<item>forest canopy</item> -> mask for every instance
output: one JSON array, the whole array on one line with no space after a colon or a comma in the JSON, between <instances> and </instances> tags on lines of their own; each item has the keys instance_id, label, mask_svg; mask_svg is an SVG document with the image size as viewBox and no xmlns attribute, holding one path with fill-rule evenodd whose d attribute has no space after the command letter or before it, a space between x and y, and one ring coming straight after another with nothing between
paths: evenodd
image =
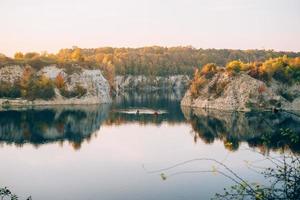
<instances>
[{"instance_id":1,"label":"forest canopy","mask_svg":"<svg viewBox=\"0 0 300 200\"><path fill-rule=\"evenodd\" d=\"M300 52L278 52L271 50L242 50L220 49L197 49L189 46L185 47L168 47L150 46L152 47L132 48L114 48L110 47L94 48L81 48L75 47L71 48L61 49L58 53L52 54L45 52L40 53L34 52L23 53L21 52L16 52L13 59L0 53L0 67L12 64L29 65L36 69L39 69L47 65L56 64L60 67L71 68L77 65L85 68L102 69L105 76L109 79L117 75L137 75L160 76L164 76L180 74L193 75L195 68L201 67L209 63L214 63L219 66L224 66L231 61L236 60L247 63L256 62L261 62L271 58L275 58L287 55L289 58L300 57Z\"/></svg>"}]
</instances>

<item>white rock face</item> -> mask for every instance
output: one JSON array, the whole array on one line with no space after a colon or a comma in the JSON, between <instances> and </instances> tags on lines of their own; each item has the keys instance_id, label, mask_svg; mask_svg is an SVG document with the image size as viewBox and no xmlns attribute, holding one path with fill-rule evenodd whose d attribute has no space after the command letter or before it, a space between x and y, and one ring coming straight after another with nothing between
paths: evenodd
<instances>
[{"instance_id":1,"label":"white rock face","mask_svg":"<svg viewBox=\"0 0 300 200\"><path fill-rule=\"evenodd\" d=\"M0 81L13 83L18 80L19 80L23 73L23 68L17 65L13 65L11 66L6 66L2 68L0 68Z\"/></svg>"},{"instance_id":2,"label":"white rock face","mask_svg":"<svg viewBox=\"0 0 300 200\"><path fill-rule=\"evenodd\" d=\"M265 83L250 76L242 73L234 76L230 76L225 73L217 73L213 78L203 85L199 92L200 94L195 98L192 97L190 90L187 91L181 102L181 106L187 106L211 109L228 110L249 111L254 109L263 110L269 110L274 108L278 108L286 110L300 110L299 97L300 93L299 92L300 88L298 83L293 86L289 86L278 83L275 84L271 82L269 86ZM294 95L294 99L290 101L285 98L281 95L282 89L290 95ZM215 89L221 86L223 90L217 90Z\"/></svg>"},{"instance_id":3,"label":"white rock face","mask_svg":"<svg viewBox=\"0 0 300 200\"><path fill-rule=\"evenodd\" d=\"M50 66L46 66L39 71L38 70L37 75L43 75L55 81L56 78L60 73L64 79L67 90L72 91L75 87L79 85L86 90L86 94L80 97L66 98L62 96L57 88L55 88L55 98L51 100L42 100L38 99L31 101L26 100L22 99L0 99L0 104L7 103L11 105L51 105L74 104L92 104L109 103L111 102L110 91L110 87L108 82L103 76L100 70L93 70L83 69L80 71L75 72L71 74L67 74L64 69L58 68L54 65ZM11 82L13 84L15 80L20 79L23 73L24 68L17 66L8 66L0 69L0 81L2 80Z\"/></svg>"},{"instance_id":4,"label":"white rock face","mask_svg":"<svg viewBox=\"0 0 300 200\"><path fill-rule=\"evenodd\" d=\"M107 103L111 101L110 94L110 87L108 82L103 76L100 70L88 70L84 69L80 74L75 73L65 78L69 81L66 82L68 89L72 90L77 86L75 85L79 85L81 86L87 90L87 94L82 97L81 100L89 99L87 100L90 101L99 101L102 103Z\"/></svg>"},{"instance_id":5,"label":"white rock face","mask_svg":"<svg viewBox=\"0 0 300 200\"><path fill-rule=\"evenodd\" d=\"M58 68L54 65L50 65L52 66L47 66L41 69L38 73L40 75L44 75L49 78L51 79L55 79L59 74L62 74L65 79L66 75L66 72L65 74L64 69L60 68Z\"/></svg>"},{"instance_id":6,"label":"white rock face","mask_svg":"<svg viewBox=\"0 0 300 200\"><path fill-rule=\"evenodd\" d=\"M140 90L153 91L161 89L172 89L176 90L186 88L188 85L190 80L189 76L185 75L177 75L165 77L158 76L152 77L145 76L139 75L137 76L130 75L126 76L116 76L115 81L116 88L117 92L128 90L136 89Z\"/></svg>"}]
</instances>

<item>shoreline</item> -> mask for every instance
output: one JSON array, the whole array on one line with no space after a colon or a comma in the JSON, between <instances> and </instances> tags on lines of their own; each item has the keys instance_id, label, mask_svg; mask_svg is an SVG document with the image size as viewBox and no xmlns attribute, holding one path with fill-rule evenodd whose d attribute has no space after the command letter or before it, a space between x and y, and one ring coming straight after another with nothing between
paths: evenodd
<instances>
[{"instance_id":1,"label":"shoreline","mask_svg":"<svg viewBox=\"0 0 300 200\"><path fill-rule=\"evenodd\" d=\"M109 101L99 101L99 99L95 98L90 98L78 99L72 98L74 99L55 99L47 101L48 100L34 100L32 101L24 99L0 99L0 111L4 110L8 110L16 108L24 108L50 106L61 106L66 105L64 106L70 105L68 106L83 105L94 105L109 104L113 101L110 98Z\"/></svg>"}]
</instances>

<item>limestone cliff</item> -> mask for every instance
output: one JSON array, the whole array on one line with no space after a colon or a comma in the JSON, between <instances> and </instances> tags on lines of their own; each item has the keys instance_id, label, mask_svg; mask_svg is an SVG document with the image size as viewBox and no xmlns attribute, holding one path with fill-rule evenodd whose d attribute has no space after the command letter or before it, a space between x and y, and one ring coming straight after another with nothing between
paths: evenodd
<instances>
[{"instance_id":1,"label":"limestone cliff","mask_svg":"<svg viewBox=\"0 0 300 200\"><path fill-rule=\"evenodd\" d=\"M35 72L38 76L42 75L50 79L54 82L58 75L59 75L63 78L66 91L73 91L78 85L84 90L84 94L80 96L72 95L74 96L68 97L62 95L62 91L55 87L55 97L49 100L35 99L31 100L19 98L0 98L0 105L39 105L49 105L72 104L92 104L107 103L111 102L110 91L110 87L107 80L103 76L100 70L96 70L82 69L78 67L77 70L71 71L71 72L63 68L59 68L54 65L52 66L47 66L36 72ZM0 69L0 82L8 82L13 85L16 81L20 81L26 67L16 66L7 66Z\"/></svg>"},{"instance_id":2,"label":"limestone cliff","mask_svg":"<svg viewBox=\"0 0 300 200\"><path fill-rule=\"evenodd\" d=\"M115 80L115 84L117 93L130 90L148 91L165 90L172 90L177 91L185 89L188 85L190 81L190 80L189 76L185 75L175 75L166 77L158 76L135 76L130 75L126 76L116 76Z\"/></svg>"},{"instance_id":3,"label":"limestone cliff","mask_svg":"<svg viewBox=\"0 0 300 200\"><path fill-rule=\"evenodd\" d=\"M267 83L252 77L245 73L240 73L234 75L222 72L217 72L212 78L205 80L197 91L197 95L192 95L191 87L186 93L181 102L181 106L186 106L210 109L227 110L247 111L254 110L270 110L276 108L286 110L300 110L300 87L299 83L289 85L273 80Z\"/></svg>"}]
</instances>

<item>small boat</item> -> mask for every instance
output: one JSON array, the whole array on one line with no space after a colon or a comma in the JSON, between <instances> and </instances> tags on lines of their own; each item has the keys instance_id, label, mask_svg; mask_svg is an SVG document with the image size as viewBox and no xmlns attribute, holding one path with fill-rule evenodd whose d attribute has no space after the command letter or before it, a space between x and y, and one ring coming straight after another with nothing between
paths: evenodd
<instances>
[{"instance_id":1,"label":"small boat","mask_svg":"<svg viewBox=\"0 0 300 200\"><path fill-rule=\"evenodd\" d=\"M121 109L114 111L116 112L128 114L143 114L154 115L158 116L158 115L167 113L167 111L163 110L158 110L143 108L134 108L130 109Z\"/></svg>"}]
</instances>

